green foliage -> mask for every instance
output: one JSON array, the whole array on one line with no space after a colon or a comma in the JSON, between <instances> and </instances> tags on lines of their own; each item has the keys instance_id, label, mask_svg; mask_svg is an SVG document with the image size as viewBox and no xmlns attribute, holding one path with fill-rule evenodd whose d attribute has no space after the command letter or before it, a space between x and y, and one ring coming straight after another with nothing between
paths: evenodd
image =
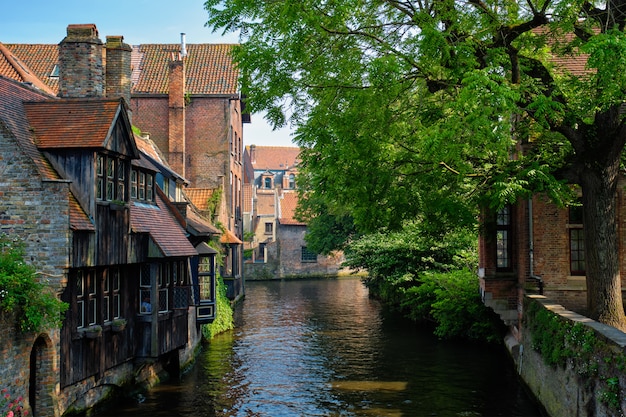
<instances>
[{"instance_id":1,"label":"green foliage","mask_svg":"<svg viewBox=\"0 0 626 417\"><path fill-rule=\"evenodd\" d=\"M435 334L442 338L459 338L483 341L500 342L502 338L502 324L497 316L482 303L479 296L477 276L468 268L476 264L476 234L470 231L462 230L430 235L424 223L415 222L406 224L402 232L379 233L365 236L350 243L346 249L346 265L356 269L365 269L369 272L365 282L372 294L416 321L435 323Z\"/></svg>"},{"instance_id":2,"label":"green foliage","mask_svg":"<svg viewBox=\"0 0 626 417\"><path fill-rule=\"evenodd\" d=\"M477 276L472 271L464 270L458 270L445 273L437 273L425 272L420 275L418 284L406 290L402 306L407 310L409 317L418 320L432 320L436 325L434 334L444 339L459 338L469 340L501 343L505 327L495 313L484 305L480 299Z\"/></svg>"},{"instance_id":3,"label":"green foliage","mask_svg":"<svg viewBox=\"0 0 626 417\"><path fill-rule=\"evenodd\" d=\"M34 268L24 262L24 244L19 239L10 237L6 235L0 235L0 307L2 311L15 314L18 319L19 328L22 332L39 331L60 326L62 314L69 305L60 301L52 289L36 279L36 272Z\"/></svg>"},{"instance_id":4,"label":"green foliage","mask_svg":"<svg viewBox=\"0 0 626 417\"><path fill-rule=\"evenodd\" d=\"M230 330L234 327L233 312L230 302L226 295L226 287L220 275L218 278L216 285L216 318L214 322L202 326L202 332L203 336L206 340L210 340L216 335L226 331Z\"/></svg>"},{"instance_id":5,"label":"green foliage","mask_svg":"<svg viewBox=\"0 0 626 417\"><path fill-rule=\"evenodd\" d=\"M473 209L478 205L494 208L541 191L561 205L572 199L565 182L580 185L588 201L599 202L602 196L608 196L597 213L610 213L616 200L616 168L626 144L626 119L621 109L626 88L626 74L616 70L626 64L626 36L620 28L626 27L626 13L614 13L615 4L557 0L538 4L519 2L413 2L350 0L314 1L207 0L208 25L216 30L239 31L241 40L233 55L242 74L241 86L252 112L264 112L275 127L289 124L297 128L296 142L304 148L300 168L303 205L310 199L308 218L326 221L328 216L342 226L348 215L355 234L323 240L323 227L311 238L321 250L341 246L356 236L402 229L407 221L430 218L429 224L452 222L468 226L476 217ZM610 216L595 216L599 226L585 235L585 250L594 251L610 241L610 251L618 252L616 236L600 236L612 228ZM587 284L602 287L591 293L606 294L612 287L619 267L616 260L602 269L589 264L588 277L601 277ZM595 299L590 309L606 320L620 316L615 325L626 326L620 299L610 304ZM559 64L588 57L586 72Z\"/></svg>"}]
</instances>

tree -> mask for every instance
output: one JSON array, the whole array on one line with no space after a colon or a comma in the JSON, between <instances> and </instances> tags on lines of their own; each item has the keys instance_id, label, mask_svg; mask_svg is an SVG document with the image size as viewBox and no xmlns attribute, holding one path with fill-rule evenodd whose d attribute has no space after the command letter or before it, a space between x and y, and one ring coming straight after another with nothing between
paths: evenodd
<instances>
[{"instance_id":1,"label":"tree","mask_svg":"<svg viewBox=\"0 0 626 417\"><path fill-rule=\"evenodd\" d=\"M205 3L212 28L240 32L242 44L235 54L243 76L241 85L253 111L265 110L276 127L289 122L298 127L297 141L306 149L303 162L305 193L316 194L333 214L352 214L356 228L364 233L382 227L393 229L420 213L441 227L447 219L468 218L477 202L494 208L540 190L549 193L559 204L567 201L565 182L579 185L583 197L587 270L588 306L591 317L626 330L621 294L615 200L626 131L622 106L626 89L626 75L622 70L626 61L626 1L611 0L598 7L590 1L530 0L519 2L495 0L295 0L271 1L245 0L209 0ZM560 64L582 61L584 70Z\"/></svg>"}]
</instances>

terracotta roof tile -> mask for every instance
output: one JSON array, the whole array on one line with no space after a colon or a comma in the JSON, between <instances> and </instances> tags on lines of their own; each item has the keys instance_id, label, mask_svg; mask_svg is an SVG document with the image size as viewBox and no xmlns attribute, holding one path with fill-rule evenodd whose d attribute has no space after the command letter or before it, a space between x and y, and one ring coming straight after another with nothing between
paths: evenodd
<instances>
[{"instance_id":1,"label":"terracotta roof tile","mask_svg":"<svg viewBox=\"0 0 626 417\"><path fill-rule=\"evenodd\" d=\"M306 225L306 223L301 222L295 219L295 215L296 209L298 202L298 196L296 192L291 192L285 191L282 198L279 199L280 209L279 223L285 225Z\"/></svg>"},{"instance_id":2,"label":"terracotta roof tile","mask_svg":"<svg viewBox=\"0 0 626 417\"><path fill-rule=\"evenodd\" d=\"M254 146L254 155L250 155L250 146L246 146L246 150L251 157L251 163L255 171L256 170L284 170L296 166L299 161L300 148L296 147L261 146Z\"/></svg>"},{"instance_id":3,"label":"terracotta roof tile","mask_svg":"<svg viewBox=\"0 0 626 417\"><path fill-rule=\"evenodd\" d=\"M243 195L243 212L246 213L250 213L252 210L252 201L253 195L252 184L248 183L244 183L242 191Z\"/></svg>"},{"instance_id":4,"label":"terracotta roof tile","mask_svg":"<svg viewBox=\"0 0 626 417\"><path fill-rule=\"evenodd\" d=\"M43 94L12 80L0 77L0 129L3 126L15 137L23 151L32 159L41 176L46 179L60 179L58 173L54 170L49 162L36 147L31 136L29 123L24 108L24 101L31 102L49 100L49 96Z\"/></svg>"},{"instance_id":5,"label":"terracotta roof tile","mask_svg":"<svg viewBox=\"0 0 626 417\"><path fill-rule=\"evenodd\" d=\"M156 197L157 206L133 202L131 206L131 226L134 233L149 233L154 242L161 250L165 257L176 257L195 256L197 252L186 237L185 232L173 213L159 190Z\"/></svg>"},{"instance_id":6,"label":"terracotta roof tile","mask_svg":"<svg viewBox=\"0 0 626 417\"><path fill-rule=\"evenodd\" d=\"M238 93L238 72L231 57L231 53L236 44L188 44L186 62L186 91L191 94L224 95L234 95ZM168 65L173 53L178 53L180 49L180 44L144 44L134 46L131 57L133 93L160 94L168 94ZM58 61L58 44L4 44L10 51L31 69L33 73L55 93L58 92L58 76L52 76ZM8 64L0 62L0 74L18 80L15 69L9 74Z\"/></svg>"},{"instance_id":7,"label":"terracotta roof tile","mask_svg":"<svg viewBox=\"0 0 626 417\"><path fill-rule=\"evenodd\" d=\"M96 148L105 147L113 123L121 105L120 100L90 99L64 99L41 102L32 102L24 104L30 126L33 132L37 146L42 149L83 147L92 147Z\"/></svg>"},{"instance_id":8,"label":"terracotta roof tile","mask_svg":"<svg viewBox=\"0 0 626 417\"><path fill-rule=\"evenodd\" d=\"M238 73L231 56L234 44L187 44L187 55L185 59L186 92L191 94L222 95L233 95L238 93ZM139 67L133 73L137 81L133 88L133 93L162 94L168 94L168 66L173 54L177 55L180 49L180 44L143 44L133 48L134 59L130 60L138 63Z\"/></svg>"},{"instance_id":9,"label":"terracotta roof tile","mask_svg":"<svg viewBox=\"0 0 626 417\"><path fill-rule=\"evenodd\" d=\"M214 189L198 188L186 188L185 193L194 206L199 210L203 211L208 209L208 202L212 195L213 195Z\"/></svg>"},{"instance_id":10,"label":"terracotta roof tile","mask_svg":"<svg viewBox=\"0 0 626 417\"><path fill-rule=\"evenodd\" d=\"M52 76L53 72L58 61L58 44L3 44L17 57L44 83L49 87L55 95L58 91L58 76Z\"/></svg>"},{"instance_id":11,"label":"terracotta roof tile","mask_svg":"<svg viewBox=\"0 0 626 417\"><path fill-rule=\"evenodd\" d=\"M95 231L95 226L91 220L80 205L74 195L70 194L69 204L70 210L70 227L72 230L91 231Z\"/></svg>"},{"instance_id":12,"label":"terracotta roof tile","mask_svg":"<svg viewBox=\"0 0 626 417\"><path fill-rule=\"evenodd\" d=\"M220 243L227 244L241 244L243 243L235 234L228 230L227 231L226 229L220 238Z\"/></svg>"}]
</instances>

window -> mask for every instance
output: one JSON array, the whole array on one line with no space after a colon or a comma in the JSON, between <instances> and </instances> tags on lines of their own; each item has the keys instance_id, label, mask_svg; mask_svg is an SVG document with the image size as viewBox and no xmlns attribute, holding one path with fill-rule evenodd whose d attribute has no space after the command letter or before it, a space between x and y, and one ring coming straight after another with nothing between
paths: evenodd
<instances>
[{"instance_id":1,"label":"window","mask_svg":"<svg viewBox=\"0 0 626 417\"><path fill-rule=\"evenodd\" d=\"M293 174L289 174L289 185L288 185L290 189L294 189L295 187L295 175Z\"/></svg>"},{"instance_id":2,"label":"window","mask_svg":"<svg viewBox=\"0 0 626 417\"><path fill-rule=\"evenodd\" d=\"M317 262L317 254L309 250L308 249L307 247L303 246L301 249L301 261L304 262Z\"/></svg>"},{"instance_id":3,"label":"window","mask_svg":"<svg viewBox=\"0 0 626 417\"><path fill-rule=\"evenodd\" d=\"M130 198L137 200L151 202L155 202L155 194L154 190L155 180L153 173L133 169L131 172L130 185Z\"/></svg>"},{"instance_id":4,"label":"window","mask_svg":"<svg viewBox=\"0 0 626 417\"><path fill-rule=\"evenodd\" d=\"M265 234L269 234L269 235L273 234L273 223L269 222L266 222L265 225Z\"/></svg>"},{"instance_id":5,"label":"window","mask_svg":"<svg viewBox=\"0 0 626 417\"><path fill-rule=\"evenodd\" d=\"M144 264L141 266L140 277L140 314L150 314L152 310L151 296L150 295L151 291L150 264Z\"/></svg>"},{"instance_id":6,"label":"window","mask_svg":"<svg viewBox=\"0 0 626 417\"><path fill-rule=\"evenodd\" d=\"M112 268L105 274L104 279L103 315L105 323L120 317L121 313L120 288L120 271L116 268Z\"/></svg>"},{"instance_id":7,"label":"window","mask_svg":"<svg viewBox=\"0 0 626 417\"><path fill-rule=\"evenodd\" d=\"M75 282L76 299L77 309L76 313L77 315L77 328L81 328L85 327L85 319L86 315L85 302L85 282L84 278L83 271L78 271L76 275Z\"/></svg>"},{"instance_id":8,"label":"window","mask_svg":"<svg viewBox=\"0 0 626 417\"><path fill-rule=\"evenodd\" d=\"M154 305L158 306L158 313L164 313L173 309L187 309L190 304L191 296L191 290L188 277L187 265L185 261L174 261L174 262L155 264L144 264L141 269L140 284L140 314L150 314ZM157 299L152 302L150 294L151 282L150 274L153 269L156 273L157 287Z\"/></svg>"},{"instance_id":9,"label":"window","mask_svg":"<svg viewBox=\"0 0 626 417\"><path fill-rule=\"evenodd\" d=\"M111 156L101 155L96 155L96 198L99 200L109 201L116 200L127 201L126 190L126 173L127 165L126 161Z\"/></svg>"},{"instance_id":10,"label":"window","mask_svg":"<svg viewBox=\"0 0 626 417\"><path fill-rule=\"evenodd\" d=\"M264 188L267 189L271 189L271 178L267 177L265 178L264 179Z\"/></svg>"},{"instance_id":11,"label":"window","mask_svg":"<svg viewBox=\"0 0 626 417\"><path fill-rule=\"evenodd\" d=\"M586 275L586 270L583 223L583 207L580 205L569 207L569 220L568 218L570 253L570 275Z\"/></svg>"},{"instance_id":12,"label":"window","mask_svg":"<svg viewBox=\"0 0 626 417\"><path fill-rule=\"evenodd\" d=\"M496 218L496 267L499 269L507 269L511 268L511 210L509 206L506 206L498 210Z\"/></svg>"},{"instance_id":13,"label":"window","mask_svg":"<svg viewBox=\"0 0 626 417\"><path fill-rule=\"evenodd\" d=\"M131 175L131 198L133 199L137 199L138 195L138 174L137 170L132 170Z\"/></svg>"}]
</instances>

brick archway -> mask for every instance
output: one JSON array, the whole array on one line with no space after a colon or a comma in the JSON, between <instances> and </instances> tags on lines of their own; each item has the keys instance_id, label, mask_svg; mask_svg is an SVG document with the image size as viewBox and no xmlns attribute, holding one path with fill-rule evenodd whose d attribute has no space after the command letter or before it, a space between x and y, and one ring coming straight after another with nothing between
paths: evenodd
<instances>
[{"instance_id":1,"label":"brick archway","mask_svg":"<svg viewBox=\"0 0 626 417\"><path fill-rule=\"evenodd\" d=\"M29 398L29 402L32 412L32 417L43 416L55 416L54 407L52 394L55 388L55 380L53 370L53 352L51 340L48 336L41 334L35 341L31 350L30 359Z\"/></svg>"}]
</instances>

